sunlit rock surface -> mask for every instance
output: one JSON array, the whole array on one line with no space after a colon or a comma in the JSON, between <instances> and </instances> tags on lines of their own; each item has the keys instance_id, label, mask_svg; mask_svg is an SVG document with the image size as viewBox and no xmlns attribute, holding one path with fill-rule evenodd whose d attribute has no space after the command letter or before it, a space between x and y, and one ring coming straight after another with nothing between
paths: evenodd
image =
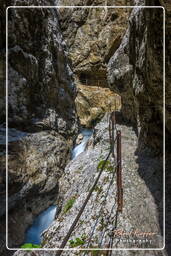
<instances>
[{"instance_id":1,"label":"sunlit rock surface","mask_svg":"<svg viewBox=\"0 0 171 256\"><path fill-rule=\"evenodd\" d=\"M113 94L108 90L103 90L102 87L108 87L106 71L107 67L106 66L110 58L118 48L126 28L130 10L125 8L61 8L58 10L60 19L59 20L62 32L66 43L69 49L69 57L72 61L74 73L76 80L76 85L78 89L78 93L76 99L76 108L82 124L88 127L94 122L98 121L104 114L104 112L110 108L110 106L115 104L107 101L107 98ZM61 0L57 2L59 6L76 5L100 6L123 5L123 1L118 0L114 2L110 0L104 1L97 0L95 1L77 1ZM92 100L92 97L95 96L97 91L99 96ZM94 101L99 101L96 108ZM127 1L125 4L129 5L131 1ZM111 96L109 100L110 102Z\"/></svg>"},{"instance_id":2,"label":"sunlit rock surface","mask_svg":"<svg viewBox=\"0 0 171 256\"><path fill-rule=\"evenodd\" d=\"M103 117L106 112L109 112L115 110L120 110L121 106L121 99L119 95L114 93L110 89L106 88L100 88L96 86L89 86L77 85L78 92L78 96L76 98L75 102L77 110L77 113L79 117L80 121L81 124L87 127L91 127L92 126L99 120Z\"/></svg>"}]
</instances>

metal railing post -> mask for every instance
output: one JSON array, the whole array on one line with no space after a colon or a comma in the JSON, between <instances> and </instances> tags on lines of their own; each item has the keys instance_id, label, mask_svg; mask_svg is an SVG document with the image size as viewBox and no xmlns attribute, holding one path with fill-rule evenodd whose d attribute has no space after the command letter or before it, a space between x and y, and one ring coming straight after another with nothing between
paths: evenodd
<instances>
[{"instance_id":1,"label":"metal railing post","mask_svg":"<svg viewBox=\"0 0 171 256\"><path fill-rule=\"evenodd\" d=\"M122 179L122 161L121 157L122 159L121 150L121 132L119 129L117 132L117 202L118 206L117 211L122 213L123 205L123 196Z\"/></svg>"}]
</instances>

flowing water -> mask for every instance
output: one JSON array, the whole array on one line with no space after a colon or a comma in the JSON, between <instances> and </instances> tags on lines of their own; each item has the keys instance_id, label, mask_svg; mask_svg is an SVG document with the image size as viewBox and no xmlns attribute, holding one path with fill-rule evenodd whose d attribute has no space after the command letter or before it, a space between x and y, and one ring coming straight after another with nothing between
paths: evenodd
<instances>
[{"instance_id":1,"label":"flowing water","mask_svg":"<svg viewBox=\"0 0 171 256\"><path fill-rule=\"evenodd\" d=\"M54 219L56 214L57 207L55 206L50 206L49 208L44 211L39 215L35 218L31 227L27 229L25 237L25 243L40 244L42 239L41 238L41 233L50 226ZM86 129L82 129L81 132L82 136L83 134L83 139L80 144L75 146L72 151L72 159L76 158L80 153L84 152L85 149L88 141L93 132L93 130Z\"/></svg>"},{"instance_id":2,"label":"flowing water","mask_svg":"<svg viewBox=\"0 0 171 256\"><path fill-rule=\"evenodd\" d=\"M80 144L77 145L73 148L72 153L72 159L75 159L80 153L84 152L85 149L88 141L91 136L93 132L93 130L87 129L82 129L81 132L82 136L83 134L83 139Z\"/></svg>"},{"instance_id":3,"label":"flowing water","mask_svg":"<svg viewBox=\"0 0 171 256\"><path fill-rule=\"evenodd\" d=\"M27 229L25 237L25 243L40 244L42 239L41 238L41 233L50 226L53 221L55 218L57 207L55 206L50 206L49 208L44 211L39 215L35 218L31 227Z\"/></svg>"}]
</instances>

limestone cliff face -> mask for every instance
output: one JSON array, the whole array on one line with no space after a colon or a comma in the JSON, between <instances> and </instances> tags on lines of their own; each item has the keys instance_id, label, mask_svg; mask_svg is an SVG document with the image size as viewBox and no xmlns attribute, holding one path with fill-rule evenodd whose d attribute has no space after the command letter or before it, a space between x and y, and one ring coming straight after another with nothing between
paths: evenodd
<instances>
[{"instance_id":1,"label":"limestone cliff face","mask_svg":"<svg viewBox=\"0 0 171 256\"><path fill-rule=\"evenodd\" d=\"M117 207L116 198L116 173L107 167L103 172L78 223L73 231L65 248L72 248L71 241L77 238L83 239L84 243L75 247L77 250L65 251L61 255L68 256L84 255L84 252L79 251L80 248L103 248L107 247L111 236L111 231L116 224L116 229L128 232L134 230L141 232L154 232L153 236L147 238L148 242L142 244L131 242L125 243L122 236L120 240L114 236L113 248L148 248L163 247L159 218L162 207L161 203L162 199L161 175L156 176L156 172L162 168L162 161L157 157L152 157L145 155L140 156L135 153L138 143L136 134L132 127L117 124L117 129L122 130L122 151L123 159L122 166L123 174L124 202L123 213L119 215L116 223L116 212ZM90 139L88 148L75 159L74 159L65 167L65 174L60 180L60 194L63 199L62 210L50 227L44 233L42 246L46 248L58 248L61 244L70 227L84 202L92 185L99 173L98 165L100 160L105 159L108 154L109 144L108 114L95 127L94 133ZM136 251L136 255L147 256L167 256L165 251L141 251ZM135 255L135 251L131 251L113 250L112 256L131 256ZM54 256L58 255L57 251L49 251L47 250L44 255L49 256ZM13 255L18 256L30 256L31 253L17 252ZM106 255L107 251L101 251L98 255ZM73 200L73 204L69 208L65 207ZM90 250L88 255L91 256L96 252ZM109 160L113 164L114 160L111 156ZM39 252L35 252L36 256L40 256ZM155 197L159 198L156 205ZM137 239L133 235L132 240Z\"/></svg>"},{"instance_id":2,"label":"limestone cliff face","mask_svg":"<svg viewBox=\"0 0 171 256\"><path fill-rule=\"evenodd\" d=\"M117 8L69 8L71 9L60 8L59 10L60 24L63 35L69 50L69 56L72 62L77 86L81 85L81 92L79 89L76 101L76 107L81 106L77 111L79 114L81 124L87 126L87 127L92 125L96 116L103 116L105 112L103 108L94 110L94 105L97 103L91 99L83 102L81 94L87 94L86 85L91 91L93 96L97 91L93 87L98 85L99 103L100 105L100 98L108 97L108 93L101 89L101 87L107 87L106 65L111 57L119 46L123 35L126 29L129 13L129 9ZM123 5L123 1L118 0L114 2L109 0L105 1L98 0L94 1L89 0L87 1L74 1L60 0L57 5L71 5L75 6L77 5L102 6ZM89 116L89 120L85 121L85 112L95 113ZM131 1L124 1L124 4L129 4ZM104 105L104 101L102 100L101 104ZM106 104L105 109L109 108ZM86 105L88 101L90 104Z\"/></svg>"},{"instance_id":3,"label":"limestone cliff face","mask_svg":"<svg viewBox=\"0 0 171 256\"><path fill-rule=\"evenodd\" d=\"M136 124L140 124L140 138L144 144L154 148L158 151L162 138L162 111L161 107L162 101L162 62L162 44L161 37L162 31L159 25L161 20L161 10L159 9L154 12L147 10L147 13L143 10L135 8L132 13L129 26L127 32L122 41L120 46L110 61L108 67L108 77L112 90L117 91L123 97L123 112L124 118ZM127 230L137 229L146 232L151 231L155 233L152 239L152 244L148 243L142 246L147 247L163 247L162 230L162 180L162 157L149 155L144 152L136 152L139 145L137 136L133 128L129 126L117 124L117 128L122 130L123 175L124 197L124 208L123 213L118 217L117 228ZM107 116L96 126L89 148L79 156L68 164L65 169L65 174L60 180L60 193L63 198L63 208L61 213L51 226L44 234L43 246L50 248L59 246L67 232L86 197L94 179L98 174L98 165L100 160L105 158L108 153L109 147L108 125ZM84 236L84 244L76 248L92 246L97 248L102 238L104 238L103 245L107 245L110 238L110 231L115 220L116 207L115 203L116 189L116 179L112 180L112 173L106 169L101 177L100 181L93 194L79 222L70 239L75 239ZM117 256L124 255L131 256L135 254L137 255L150 256L154 255L163 256L168 254L164 251L129 251L113 251L112 254ZM114 246L119 247L133 247L129 243L125 245L121 240L119 241L114 239ZM82 255L84 252L74 251L63 252L63 255ZM65 209L67 202L74 198L74 203L67 212ZM53 256L57 255L57 251L45 251L43 254L47 256ZM28 252L16 252L15 255L32 255ZM107 201L105 195L112 181ZM89 240L93 228L95 231L94 236ZM71 248L71 243L67 242L66 248ZM34 252L35 255L41 255L42 252ZM154 21L157 16L157 23L154 27ZM80 80L85 81L85 76L82 76ZM63 14L62 18L64 18L65 11L61 10ZM98 219L96 228L93 227ZM137 248L143 245L136 244ZM136 3L143 4L141 0ZM89 255L95 254L90 251ZM101 253L105 256L105 251ZM154 106L148 109L148 106ZM82 4L79 0L77 3Z\"/></svg>"},{"instance_id":4,"label":"limestone cliff face","mask_svg":"<svg viewBox=\"0 0 171 256\"><path fill-rule=\"evenodd\" d=\"M8 164L9 204L9 235L8 246L11 247L19 246L23 242L25 229L32 221L35 216L57 200L58 188L58 181L70 156L70 147L72 144L72 136L77 133L77 117L75 111L75 104L76 88L73 81L72 72L67 56L67 50L60 31L56 9L35 9L9 8L8 13L9 28L8 33L8 105L9 127L9 160ZM1 165L0 176L0 191L1 201L5 203L5 128L4 123L1 123L0 130L0 146L1 150L0 161ZM10 1L10 5L55 5L55 1L26 1ZM0 98L0 110L1 120L4 121L5 110L4 99L4 88L2 86ZM1 52L0 65L2 66L4 62L4 40L1 40ZM5 6L8 2L3 1L2 20L5 20ZM4 85L4 73L0 72L0 83ZM0 214L4 217L5 209L5 205L2 205ZM4 239L1 242L1 253L4 248ZM2 229L6 223L1 223ZM4 37L3 30L0 34ZM15 225L11 224L15 221Z\"/></svg>"},{"instance_id":5,"label":"limestone cliff face","mask_svg":"<svg viewBox=\"0 0 171 256\"><path fill-rule=\"evenodd\" d=\"M163 9L146 10L144 9L141 10L137 8L132 12L129 23L128 29L119 48L110 60L108 67L108 78L112 88L120 94L123 100L122 103L122 112L125 119L135 123L139 130L139 148L149 147L153 149L153 152L162 154L163 136L163 59ZM169 145L171 136L170 115L171 114L170 107L171 94L170 85L170 79L171 75L170 64L171 49L170 44L170 36L171 4L167 1L158 1L158 4L165 7L166 17L166 90L165 94L166 100L166 104L165 108L166 112L166 120L165 124L166 138L166 188L167 208L166 235L166 247L169 253L170 251L170 228L171 224L170 217L171 216L169 207L170 203L170 186L171 182L170 175L170 154L171 154ZM140 4L153 5L157 3L154 1L136 1ZM163 174L163 167L155 174L159 175Z\"/></svg>"},{"instance_id":6,"label":"limestone cliff face","mask_svg":"<svg viewBox=\"0 0 171 256\"><path fill-rule=\"evenodd\" d=\"M108 78L111 88L119 93L122 97L123 111L124 118L133 122L138 126L140 139L141 144L152 147L155 151L162 152L163 116L163 36L163 9L145 9L135 8L132 12L129 22L129 26L120 46L113 56L110 60L108 66ZM166 126L167 131L170 131L170 123L169 116L166 114ZM153 5L152 1L138 1L139 4ZM169 106L166 105L166 113L168 115ZM171 94L166 94L169 99Z\"/></svg>"},{"instance_id":7,"label":"limestone cliff face","mask_svg":"<svg viewBox=\"0 0 171 256\"><path fill-rule=\"evenodd\" d=\"M93 125L102 118L105 112L110 112L114 110L118 110L121 109L121 99L119 95L114 93L108 88L100 88L100 94L99 91L99 87L93 86L91 86L77 85L78 94L75 101L78 116L82 125L90 127Z\"/></svg>"},{"instance_id":8,"label":"limestone cliff face","mask_svg":"<svg viewBox=\"0 0 171 256\"><path fill-rule=\"evenodd\" d=\"M60 17L60 22L64 37L68 46L70 50L70 56L72 60L74 68L75 73L82 79L85 74L91 85L91 78L93 80L101 78L101 79L105 80L106 76L106 68L105 64L109 59L111 55L115 52L121 41L122 36L125 31L127 23L128 14L128 10L124 9L116 8L100 8L85 9L79 8L72 9L59 9ZM96 0L96 1L87 0L89 1L73 1L72 5L79 5L100 6L110 6L114 4L119 6L124 2L119 0L114 2L109 0L105 1ZM60 0L58 5L70 5L70 1L64 0ZM102 85L106 86L105 85L105 81L102 81Z\"/></svg>"},{"instance_id":9,"label":"limestone cliff face","mask_svg":"<svg viewBox=\"0 0 171 256\"><path fill-rule=\"evenodd\" d=\"M74 130L75 119L74 100L76 92L72 77L72 72L67 60L66 51L66 46L63 40L59 27L56 9L44 9L43 12L39 9L9 9L9 71L8 75L9 89L9 124L10 123L20 126L24 123L25 128L27 122L29 127L40 121L44 125L61 133L72 134ZM15 5L24 4L20 1L17 1ZM41 1L36 2L40 5Z\"/></svg>"}]
</instances>

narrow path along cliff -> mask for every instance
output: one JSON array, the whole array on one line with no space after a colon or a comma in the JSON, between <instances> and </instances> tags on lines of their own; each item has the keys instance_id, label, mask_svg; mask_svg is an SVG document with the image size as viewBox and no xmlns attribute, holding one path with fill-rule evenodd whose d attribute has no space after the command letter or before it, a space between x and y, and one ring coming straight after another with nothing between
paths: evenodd
<instances>
[{"instance_id":1,"label":"narrow path along cliff","mask_svg":"<svg viewBox=\"0 0 171 256\"><path fill-rule=\"evenodd\" d=\"M118 216L117 229L124 230L138 230L143 233L152 232L154 237L147 236L147 241L151 240L150 243L146 241L143 246L141 243L137 246L137 242L134 246L130 241L129 245L124 243L124 237L120 237L121 241L119 242L119 236L115 237L113 246L118 248L127 247L149 247L153 248L162 246L162 239L160 235L160 228L158 224L158 214L153 197L139 173L146 170L149 179L159 179L156 183L160 184L160 178L155 176L156 167L160 169L158 165L158 158L144 157L140 171L138 163L138 154L135 154L137 147L137 137L133 129L124 125L117 125L122 132L123 175L124 199L124 204L123 213ZM98 174L99 169L97 167L100 161L105 158L109 148L108 121L106 116L95 128L95 132L91 139L87 150L81 154L75 159L70 162L65 169L65 175L60 180L60 192L63 197L63 207L60 215L48 231L43 234L43 246L49 248L59 247L70 226L83 203L92 185L93 181ZM107 246L110 236L110 231L114 226L117 206L116 199L116 176L113 177L113 173L111 168L106 168L101 177L82 215L78 224L74 230L68 243L66 248L72 248L72 242L79 238L84 241L80 248L87 248L88 242L90 247L95 248ZM94 232L90 242L89 239L94 228ZM73 200L71 205L67 209L67 205ZM72 251L70 254L62 253L65 255L72 255ZM140 235L142 241L144 236ZM132 238L136 240L136 236ZM105 193L108 193L107 198Z\"/></svg>"},{"instance_id":2,"label":"narrow path along cliff","mask_svg":"<svg viewBox=\"0 0 171 256\"><path fill-rule=\"evenodd\" d=\"M139 8L157 4L152 0L123 1L125 5L136 5L132 8L112 8L113 0L77 0L72 3L73 8L41 8L42 5L55 6L71 5L71 0L45 1L12 0L10 4L15 6L35 4L39 8L8 8L8 92L8 167L6 173L5 108L5 72L0 72L0 82L3 89L0 89L0 167L0 199L3 203L0 212L0 255L5 256L87 256L169 256L168 246L164 251L163 200L163 135L164 129L163 116L164 112L163 91L163 49L164 45L163 32L163 6L165 7L168 20L166 24L166 35L169 36L170 5L161 0L157 0L159 8ZM112 112L116 112L116 128L121 131L122 178L123 188L123 213L117 213L118 186L116 169L118 163L111 153L111 140L109 132L109 119ZM63 251L58 251L102 169L104 169L77 223L69 237ZM165 130L167 138L171 138L170 104L171 92L167 83L166 115ZM5 65L5 35L2 31L2 40L0 40L0 67ZM0 28L4 26L5 8L9 5L9 1L2 0L2 7L0 21ZM168 171L170 166L170 145L166 142L166 159ZM8 213L7 228L5 222L6 208L5 203L6 181L7 179ZM114 4L119 6L123 4L121 0L116 0ZM170 46L166 44L166 49L169 54ZM87 5L92 8L81 8L82 5ZM7 241L4 237L6 227ZM23 251L15 250L22 247ZM146 248L151 250L137 250ZM125 248L131 250L120 250ZM103 7L105 1L106 8Z\"/></svg>"},{"instance_id":3,"label":"narrow path along cliff","mask_svg":"<svg viewBox=\"0 0 171 256\"><path fill-rule=\"evenodd\" d=\"M158 158L149 156L149 154L140 155L137 151L137 136L135 130L131 127L124 124L117 124L117 128L122 131L122 147L124 202L123 213L118 216L116 228L116 211L117 207L116 196L116 175L111 168L106 168L103 173L84 211L65 248L70 248L72 251L63 251L62 255L93 255L98 252L92 250L96 248L106 248L111 238L111 232L114 228L116 232L113 241L113 248L138 247L136 248L156 247L161 247L163 243L159 224L158 223L158 209L152 194L144 181L144 177L149 180L155 180L156 187L154 187L155 193L161 194L161 177L156 177L156 173L161 167L159 164ZM63 204L61 212L48 230L43 233L43 239L42 246L46 248L58 248L61 244L69 229L80 209L99 171L98 166L108 153L109 147L109 132L108 123L109 115L106 115L96 126L93 134L89 140L87 149L75 158L69 162L65 169L64 173L59 182L59 194L62 200ZM135 234L123 235L127 230L136 232ZM81 248L93 248L88 251L77 251ZM118 255L119 251L114 251L111 255ZM56 255L57 252L49 252L48 255ZM18 252L14 255L23 255L23 252ZM100 255L105 255L106 252L102 250ZM128 250L124 255L131 255ZM159 252L155 255L166 255ZM138 164L141 158L141 165ZM145 175L141 177L142 172ZM77 249L75 252L71 249ZM108 159L112 162L112 158ZM39 255L38 251L35 255Z\"/></svg>"}]
</instances>

